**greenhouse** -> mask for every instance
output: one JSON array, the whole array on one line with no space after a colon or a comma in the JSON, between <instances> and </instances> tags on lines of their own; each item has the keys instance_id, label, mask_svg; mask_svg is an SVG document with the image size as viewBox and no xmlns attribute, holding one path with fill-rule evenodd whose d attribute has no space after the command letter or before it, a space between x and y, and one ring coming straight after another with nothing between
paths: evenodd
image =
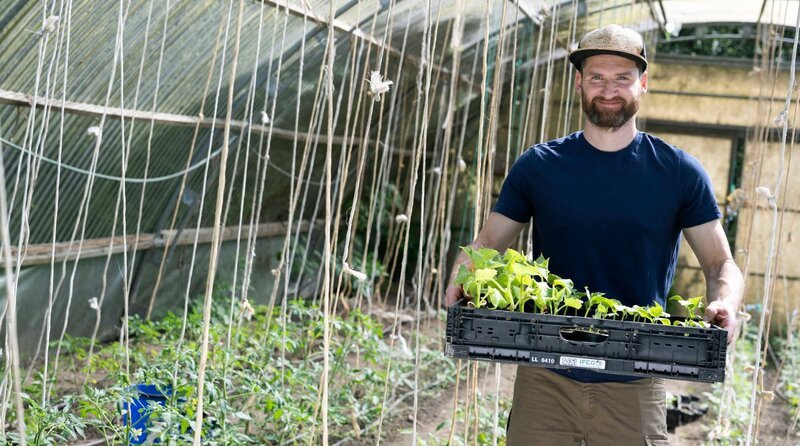
<instances>
[{"instance_id":1,"label":"greenhouse","mask_svg":"<svg viewBox=\"0 0 800 446\"><path fill-rule=\"evenodd\" d=\"M0 4L0 332L0 445L665 445L800 445L800 189L797 58L800 35L800 2L792 0L3 0Z\"/></svg>"}]
</instances>

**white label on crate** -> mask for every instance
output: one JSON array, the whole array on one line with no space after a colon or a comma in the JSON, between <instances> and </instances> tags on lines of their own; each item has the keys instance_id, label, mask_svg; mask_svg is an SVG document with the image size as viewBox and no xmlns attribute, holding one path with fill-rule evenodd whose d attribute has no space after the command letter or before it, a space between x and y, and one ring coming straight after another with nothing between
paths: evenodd
<instances>
[{"instance_id":1,"label":"white label on crate","mask_svg":"<svg viewBox=\"0 0 800 446\"><path fill-rule=\"evenodd\" d=\"M560 365L567 367L574 367L591 369L604 370L606 366L605 360L596 359L580 358L565 356L560 356Z\"/></svg>"}]
</instances>

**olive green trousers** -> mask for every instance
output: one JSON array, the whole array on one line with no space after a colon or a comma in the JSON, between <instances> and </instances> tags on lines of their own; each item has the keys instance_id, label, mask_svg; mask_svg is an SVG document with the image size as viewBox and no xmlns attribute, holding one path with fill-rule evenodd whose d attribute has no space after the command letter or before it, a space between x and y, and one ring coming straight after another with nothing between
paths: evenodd
<instances>
[{"instance_id":1,"label":"olive green trousers","mask_svg":"<svg viewBox=\"0 0 800 446\"><path fill-rule=\"evenodd\" d=\"M518 366L513 401L507 432L508 446L527 446L536 445L559 446L625 446L668 445L664 380L649 378L623 383L584 383L572 380L547 369L533 366Z\"/></svg>"}]
</instances>

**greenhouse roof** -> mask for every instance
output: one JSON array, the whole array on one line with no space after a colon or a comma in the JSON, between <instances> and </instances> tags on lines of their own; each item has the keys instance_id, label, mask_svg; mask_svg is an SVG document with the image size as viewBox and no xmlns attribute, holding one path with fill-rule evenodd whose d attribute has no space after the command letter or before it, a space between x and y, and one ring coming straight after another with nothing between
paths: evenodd
<instances>
[{"instance_id":1,"label":"greenhouse roof","mask_svg":"<svg viewBox=\"0 0 800 446\"><path fill-rule=\"evenodd\" d=\"M146 191L136 181L151 177L147 193L153 209L165 209L175 193L185 166L197 167L188 177L192 190L204 189L201 160L219 151L226 112L229 76L236 34L237 1L107 2L34 2L19 0L0 3L0 132L6 149L21 147L8 161L12 167L23 153L34 153L47 164L44 171L54 175L56 159L65 168L63 186L72 189L85 183L86 171L99 173L93 206L110 206L119 194L110 178L121 177L124 164L132 198ZM565 56L586 29L613 22L640 29L652 45L662 32L686 23L707 22L794 23L799 2L762 0L605 0L514 0L491 2L456 0L382 0L368 1L340 0L334 3L337 89L350 89L342 74L351 70L352 55L371 51L384 53L383 66L372 66L394 82L395 91L414 91L418 69L429 64L438 78L449 76L456 47L462 55L457 74L464 86L458 93L461 105L479 97L481 78L474 75L488 41L487 66L511 62L510 47L504 58L495 60L498 36L505 32L531 33L527 44L534 45L533 31L553 29L533 59L518 61L522 71ZM314 108L323 100L315 96L325 56L330 12L328 1L246 0L244 5L239 62L233 89L231 125L236 144L247 146L249 134L269 131L277 146L307 140ZM60 197L67 218L80 207L81 194ZM110 222L96 221L87 230L87 237L110 233ZM163 213L153 211L143 219L144 229L156 230ZM273 151L271 167L278 173L288 171L288 162ZM34 219L52 220L52 207L42 206L31 210ZM50 227L31 233L32 242L49 239ZM426 43L436 51L432 61L422 60ZM464 33L455 37L448 32L461 19ZM122 163L124 151L110 149L121 145L131 149ZM344 127L339 126L334 137L342 142ZM96 131L102 130L102 139L95 151ZM24 116L31 121L29 126L17 125ZM52 195L54 190L39 188L39 194ZM47 126L39 121L47 115Z\"/></svg>"},{"instance_id":2,"label":"greenhouse roof","mask_svg":"<svg viewBox=\"0 0 800 446\"><path fill-rule=\"evenodd\" d=\"M798 1L771 0L659 0L658 4L664 9L659 8L659 18L666 23L680 24L697 23L712 23L717 22L766 23L790 26L794 26L797 19ZM662 19L666 14L666 20Z\"/></svg>"}]
</instances>

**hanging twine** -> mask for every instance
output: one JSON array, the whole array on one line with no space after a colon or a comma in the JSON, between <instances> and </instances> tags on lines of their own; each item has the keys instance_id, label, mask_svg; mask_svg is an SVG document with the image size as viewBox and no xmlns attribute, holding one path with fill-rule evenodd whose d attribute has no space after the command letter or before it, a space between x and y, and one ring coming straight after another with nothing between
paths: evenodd
<instances>
[{"instance_id":1,"label":"hanging twine","mask_svg":"<svg viewBox=\"0 0 800 446\"><path fill-rule=\"evenodd\" d=\"M203 312L203 326L197 386L197 400L193 446L200 446L202 439L203 413L206 366L208 359L209 336L214 284L219 255L222 211L225 195L226 170L228 155L228 142L230 134L235 83L241 38L244 4L244 0L240 0L237 19L236 39L233 54L233 60L229 80L228 99L224 135L224 144L220 159L220 173L218 179L217 199L215 212L209 261L208 275L205 292Z\"/></svg>"}]
</instances>

